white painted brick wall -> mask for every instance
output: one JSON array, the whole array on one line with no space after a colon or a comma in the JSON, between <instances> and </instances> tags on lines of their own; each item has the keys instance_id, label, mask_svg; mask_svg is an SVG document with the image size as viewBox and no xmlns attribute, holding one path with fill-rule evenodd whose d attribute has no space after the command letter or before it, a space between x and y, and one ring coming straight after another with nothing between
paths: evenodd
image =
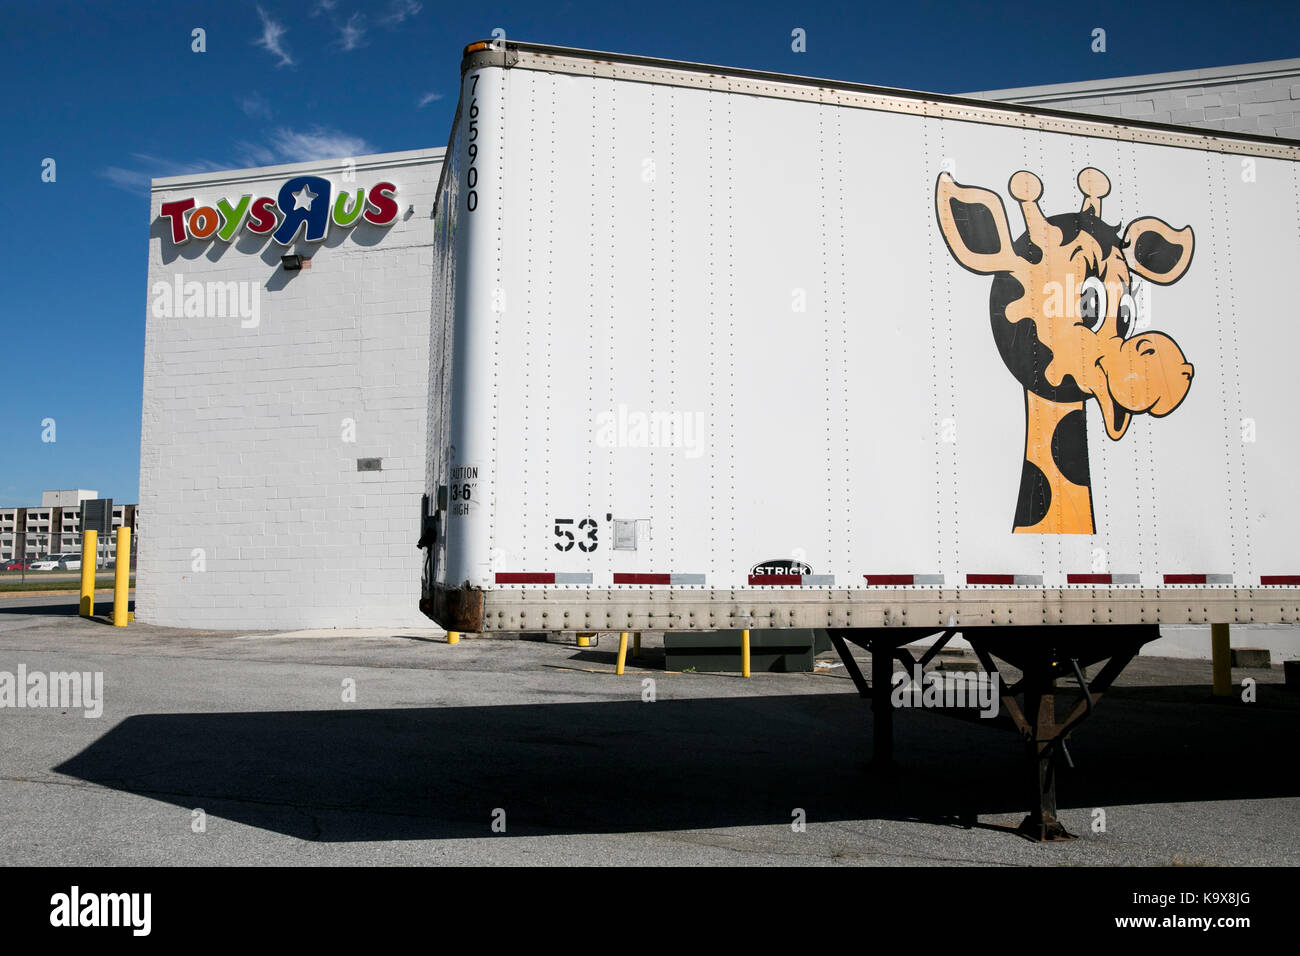
<instances>
[{"instance_id":1,"label":"white painted brick wall","mask_svg":"<svg viewBox=\"0 0 1300 956\"><path fill-rule=\"evenodd\" d=\"M982 92L969 95L993 100L1180 125L1300 139L1300 59L1141 77Z\"/></svg>"},{"instance_id":2,"label":"white painted brick wall","mask_svg":"<svg viewBox=\"0 0 1300 956\"><path fill-rule=\"evenodd\" d=\"M343 231L332 225L325 243L294 247L313 256L310 270L286 274L278 261L285 250L270 240L241 232L231 245L213 239L174 248L159 217L161 202L194 196L202 202L249 193L274 196L285 179L302 174L322 175L343 186L339 164L313 163L155 183L151 220L149 289L181 272L191 281L252 281L260 291L260 326L246 330L237 318L158 318L147 305L141 460L141 522L136 602L138 620L161 625L234 629L432 626L418 611L421 554L415 546L423 481L432 259L432 207L441 166L441 149L358 158L354 189L387 179L398 186L399 220L385 231L366 224ZM357 458L383 458L382 472L357 472ZM355 443L341 440L345 417L356 422ZM207 569L192 570L194 549L203 549Z\"/></svg>"}]
</instances>

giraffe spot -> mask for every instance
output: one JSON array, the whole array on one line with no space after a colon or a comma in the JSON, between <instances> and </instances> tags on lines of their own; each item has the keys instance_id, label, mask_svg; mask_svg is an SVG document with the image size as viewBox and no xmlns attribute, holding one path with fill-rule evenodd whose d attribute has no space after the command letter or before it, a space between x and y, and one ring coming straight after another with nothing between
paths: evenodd
<instances>
[{"instance_id":1,"label":"giraffe spot","mask_svg":"<svg viewBox=\"0 0 1300 956\"><path fill-rule=\"evenodd\" d=\"M1052 349L1040 341L1036 320L1028 317L1013 323L1007 317L1008 306L1024 297L1025 289L1021 282L1010 274L999 274L993 279L990 302L990 322L995 343L1006 366L1020 384L1037 395L1052 401L1065 403L1082 401L1088 397L1078 386L1072 375L1066 374L1059 385L1053 386L1045 379L1045 371L1052 363L1054 356ZM1018 242L1016 248L1023 255L1024 245Z\"/></svg>"},{"instance_id":2,"label":"giraffe spot","mask_svg":"<svg viewBox=\"0 0 1300 956\"><path fill-rule=\"evenodd\" d=\"M1030 527L1042 521L1048 513L1052 497L1051 489L1045 474L1034 464L1026 459L1023 466L1022 475L1014 522L1014 527Z\"/></svg>"},{"instance_id":3,"label":"giraffe spot","mask_svg":"<svg viewBox=\"0 0 1300 956\"><path fill-rule=\"evenodd\" d=\"M1120 234L1117 226L1111 226L1100 219L1090 209L1075 213L1060 214L1048 218L1048 222L1062 231L1062 247L1072 246L1081 231L1094 239L1100 247L1101 258L1106 259L1114 248L1124 248L1124 241Z\"/></svg>"},{"instance_id":4,"label":"giraffe spot","mask_svg":"<svg viewBox=\"0 0 1300 956\"><path fill-rule=\"evenodd\" d=\"M1058 423L1054 431L1051 444L1051 452L1053 461L1063 477L1068 481L1081 486L1089 486L1090 482L1085 412L1077 408L1063 417Z\"/></svg>"},{"instance_id":5,"label":"giraffe spot","mask_svg":"<svg viewBox=\"0 0 1300 956\"><path fill-rule=\"evenodd\" d=\"M1001 251L1001 242L993 215L985 205L963 202L954 197L950 199L950 207L954 223L962 241L968 250L977 254L994 254Z\"/></svg>"},{"instance_id":6,"label":"giraffe spot","mask_svg":"<svg viewBox=\"0 0 1300 956\"><path fill-rule=\"evenodd\" d=\"M1169 242L1153 230L1142 233L1135 244L1133 255L1138 264L1149 270L1162 275L1172 272L1183 254L1183 247Z\"/></svg>"}]
</instances>

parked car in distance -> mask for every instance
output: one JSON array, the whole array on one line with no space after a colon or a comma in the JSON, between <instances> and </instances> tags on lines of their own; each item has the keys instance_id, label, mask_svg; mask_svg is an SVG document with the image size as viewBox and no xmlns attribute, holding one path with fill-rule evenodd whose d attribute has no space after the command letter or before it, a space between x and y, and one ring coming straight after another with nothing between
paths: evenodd
<instances>
[{"instance_id":1,"label":"parked car in distance","mask_svg":"<svg viewBox=\"0 0 1300 956\"><path fill-rule=\"evenodd\" d=\"M81 555L74 553L59 553L46 556L37 560L29 565L28 569L36 571L71 570L80 570L81 564Z\"/></svg>"},{"instance_id":2,"label":"parked car in distance","mask_svg":"<svg viewBox=\"0 0 1300 956\"><path fill-rule=\"evenodd\" d=\"M23 557L11 559L0 565L0 570L9 571L21 571L30 568L36 559L32 558Z\"/></svg>"}]
</instances>

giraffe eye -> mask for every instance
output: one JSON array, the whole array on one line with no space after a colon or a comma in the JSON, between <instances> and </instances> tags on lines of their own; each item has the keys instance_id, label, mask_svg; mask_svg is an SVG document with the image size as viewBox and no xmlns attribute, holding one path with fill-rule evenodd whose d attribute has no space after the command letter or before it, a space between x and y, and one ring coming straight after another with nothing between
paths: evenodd
<instances>
[{"instance_id":1,"label":"giraffe eye","mask_svg":"<svg viewBox=\"0 0 1300 956\"><path fill-rule=\"evenodd\" d=\"M1081 288L1079 308L1080 323L1095 333L1099 331L1105 319L1107 312L1107 296L1104 284L1095 276L1089 276L1084 281Z\"/></svg>"},{"instance_id":2,"label":"giraffe eye","mask_svg":"<svg viewBox=\"0 0 1300 956\"><path fill-rule=\"evenodd\" d=\"M1136 327L1136 304L1131 294L1125 293L1121 298L1118 309L1117 318L1117 333L1123 339L1128 339Z\"/></svg>"}]
</instances>

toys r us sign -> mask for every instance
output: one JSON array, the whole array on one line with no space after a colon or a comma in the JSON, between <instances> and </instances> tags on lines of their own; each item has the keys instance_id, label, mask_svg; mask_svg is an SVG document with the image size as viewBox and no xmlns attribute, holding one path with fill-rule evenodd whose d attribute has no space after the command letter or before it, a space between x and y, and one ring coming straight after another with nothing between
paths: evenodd
<instances>
[{"instance_id":1,"label":"toys r us sign","mask_svg":"<svg viewBox=\"0 0 1300 956\"><path fill-rule=\"evenodd\" d=\"M177 246L194 239L217 238L229 244L241 228L256 235L269 235L281 246L290 246L302 231L305 241L320 242L326 238L331 223L340 228L349 229L362 218L374 226L389 227L397 218L396 185L381 181L368 189L344 190L334 196L331 181L319 176L298 176L285 181L274 199L270 197L253 198L253 194L245 194L233 203L224 198L211 205L198 205L195 198L163 202L160 216L169 221L172 241Z\"/></svg>"}]
</instances>

